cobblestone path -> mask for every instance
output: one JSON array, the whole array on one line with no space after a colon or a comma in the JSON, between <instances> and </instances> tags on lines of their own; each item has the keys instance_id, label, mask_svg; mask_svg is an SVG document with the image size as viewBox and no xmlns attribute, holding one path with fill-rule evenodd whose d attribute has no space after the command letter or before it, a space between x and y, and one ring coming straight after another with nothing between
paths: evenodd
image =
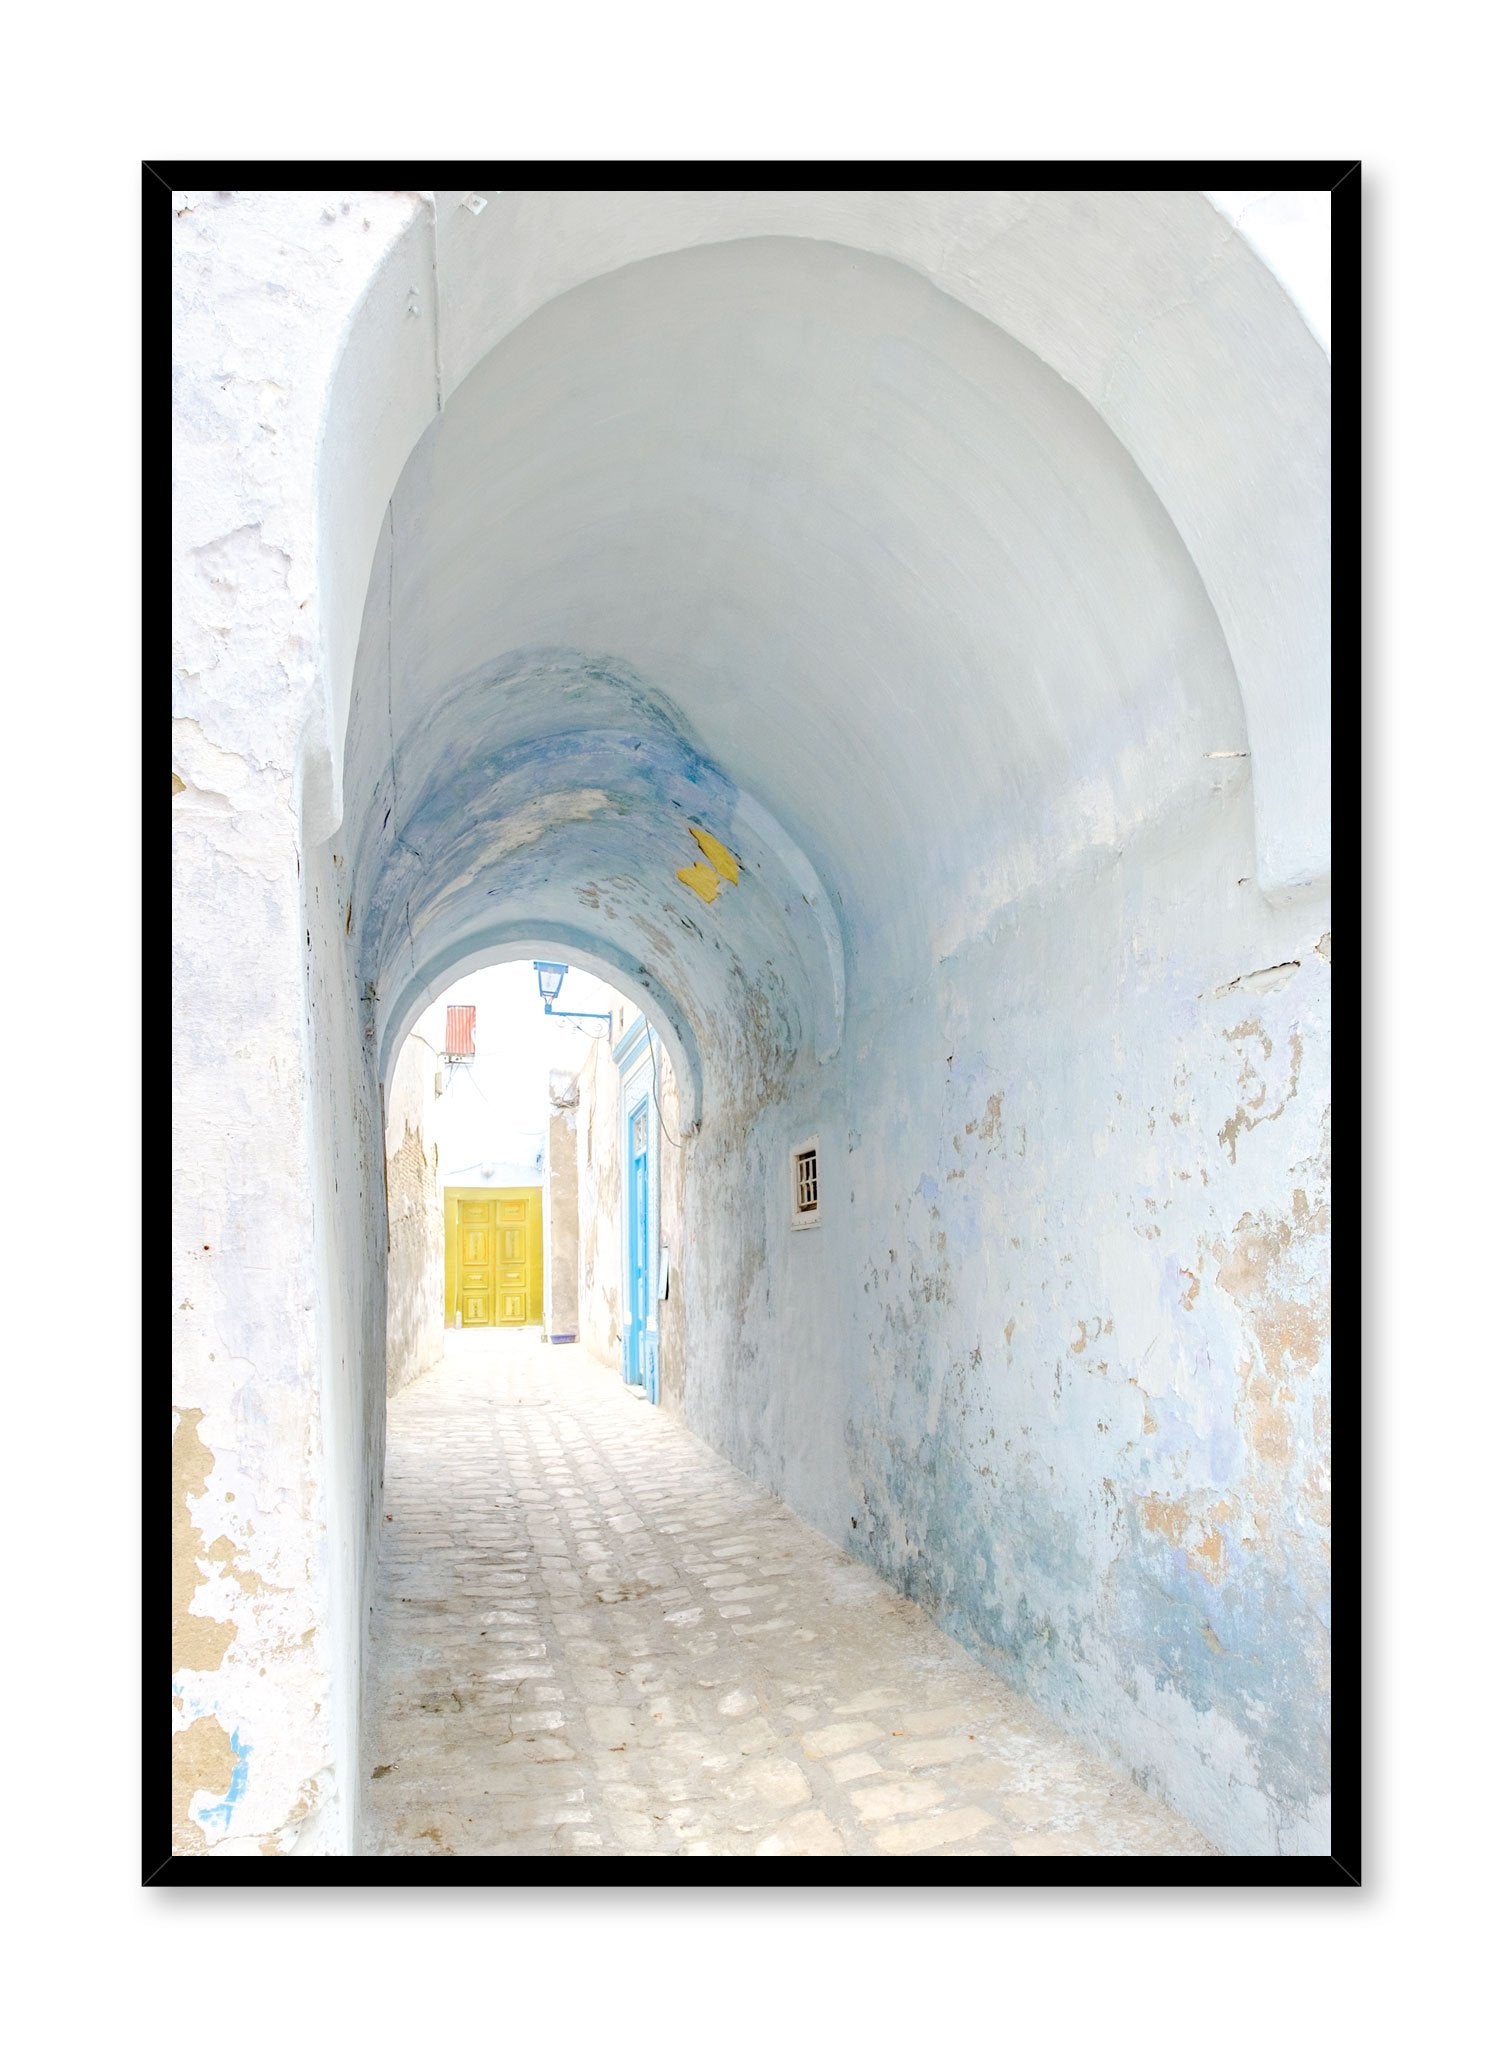
<instances>
[{"instance_id":1,"label":"cobblestone path","mask_svg":"<svg viewBox=\"0 0 1503 2048\"><path fill-rule=\"evenodd\" d=\"M916 1608L584 1354L544 1348L531 1332L451 1335L447 1360L392 1400L373 1662L367 1701L364 1853L375 1855L1212 1855L1192 1827L1085 1753L951 1642Z\"/></svg>"}]
</instances>

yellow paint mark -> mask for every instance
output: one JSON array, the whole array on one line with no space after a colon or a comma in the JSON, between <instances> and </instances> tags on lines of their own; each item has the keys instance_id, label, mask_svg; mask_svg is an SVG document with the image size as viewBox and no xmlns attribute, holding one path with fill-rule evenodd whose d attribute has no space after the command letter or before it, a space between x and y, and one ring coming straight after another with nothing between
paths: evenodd
<instances>
[{"instance_id":1,"label":"yellow paint mark","mask_svg":"<svg viewBox=\"0 0 1503 2048\"><path fill-rule=\"evenodd\" d=\"M740 867L736 857L714 836L700 827L690 825L689 830L706 859L676 871L676 878L709 905L717 899L721 881L739 886Z\"/></svg>"},{"instance_id":2,"label":"yellow paint mark","mask_svg":"<svg viewBox=\"0 0 1503 2048\"><path fill-rule=\"evenodd\" d=\"M704 862L699 862L676 871L676 878L708 904L712 904L718 897L720 885L719 878L714 870Z\"/></svg>"},{"instance_id":3,"label":"yellow paint mark","mask_svg":"<svg viewBox=\"0 0 1503 2048\"><path fill-rule=\"evenodd\" d=\"M740 868L736 857L715 837L700 827L690 826L690 832L713 869L726 881L734 885L739 885Z\"/></svg>"},{"instance_id":4,"label":"yellow paint mark","mask_svg":"<svg viewBox=\"0 0 1503 2048\"><path fill-rule=\"evenodd\" d=\"M183 793L188 785L174 770L172 776L172 792L174 796Z\"/></svg>"}]
</instances>

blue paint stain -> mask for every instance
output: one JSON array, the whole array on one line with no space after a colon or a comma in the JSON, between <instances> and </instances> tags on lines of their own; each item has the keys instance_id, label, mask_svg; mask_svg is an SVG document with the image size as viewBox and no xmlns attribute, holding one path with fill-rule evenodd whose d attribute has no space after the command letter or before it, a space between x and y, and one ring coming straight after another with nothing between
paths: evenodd
<instances>
[{"instance_id":1,"label":"blue paint stain","mask_svg":"<svg viewBox=\"0 0 1503 2048\"><path fill-rule=\"evenodd\" d=\"M921 1179L919 1186L919 1192L925 1202L932 1203L938 1200L939 1192L939 1184L933 1176L926 1174Z\"/></svg>"},{"instance_id":2,"label":"blue paint stain","mask_svg":"<svg viewBox=\"0 0 1503 2048\"><path fill-rule=\"evenodd\" d=\"M195 1817L206 1834L212 1833L215 1827L229 1828L233 1808L244 1792L248 1776L248 1759L253 1746L241 1744L238 1728L231 1736L231 1747L236 1759L232 1772L231 1782L224 1799L213 1806L199 1811Z\"/></svg>"}]
</instances>

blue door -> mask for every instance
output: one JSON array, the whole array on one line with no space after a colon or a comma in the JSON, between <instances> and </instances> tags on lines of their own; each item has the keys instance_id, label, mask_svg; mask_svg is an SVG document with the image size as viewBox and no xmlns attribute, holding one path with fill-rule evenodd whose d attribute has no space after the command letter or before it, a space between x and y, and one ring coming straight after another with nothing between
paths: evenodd
<instances>
[{"instance_id":1,"label":"blue door","mask_svg":"<svg viewBox=\"0 0 1503 2048\"><path fill-rule=\"evenodd\" d=\"M647 1325L651 1300L649 1281L648 1233L649 1227L647 1113L645 1103L631 1115L628 1208L628 1293L630 1316L626 1332L624 1375L628 1384L643 1385L655 1400L655 1388L648 1384L649 1368Z\"/></svg>"}]
</instances>

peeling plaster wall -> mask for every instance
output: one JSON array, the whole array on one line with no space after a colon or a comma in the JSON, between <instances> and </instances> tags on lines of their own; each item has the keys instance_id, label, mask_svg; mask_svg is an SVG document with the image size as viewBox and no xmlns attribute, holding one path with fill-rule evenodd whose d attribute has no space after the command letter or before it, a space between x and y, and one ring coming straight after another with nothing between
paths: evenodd
<instances>
[{"instance_id":1,"label":"peeling plaster wall","mask_svg":"<svg viewBox=\"0 0 1503 2048\"><path fill-rule=\"evenodd\" d=\"M328 673L321 657L317 456L332 371L361 298L414 215L411 194L174 194L173 1202L175 1525L174 1769L175 1854L344 1853L352 1844L351 1778L363 1450L353 1431L352 1302L367 1286L358 1215L348 1243L330 1205L338 1161L341 1208L373 1155L351 1091L321 1096L319 1032L308 1003L323 960L348 944L340 891L326 854L316 884L310 875L309 818L328 824Z\"/></svg>"},{"instance_id":2,"label":"peeling plaster wall","mask_svg":"<svg viewBox=\"0 0 1503 2048\"><path fill-rule=\"evenodd\" d=\"M438 1142L433 1133L440 1062L432 1047L415 1033L405 1040L386 1099L386 1211L387 1215L386 1390L388 1397L443 1358L445 1231Z\"/></svg>"},{"instance_id":3,"label":"peeling plaster wall","mask_svg":"<svg viewBox=\"0 0 1503 2048\"><path fill-rule=\"evenodd\" d=\"M1329 908L1321 899L1275 909L1245 880L1250 814L1244 777L1201 812L1171 820L1022 901L937 970L933 987L855 1015L842 1073L800 1075L785 1101L746 1127L704 1132L689 1156L684 1417L701 1435L932 1611L947 1629L1069 1727L1171 1800L1231 1854L1324 1853L1329 1825ZM821 1139L824 1222L797 1234L787 1225L787 1146L812 1132ZM728 1212L729 1186L746 1187L752 1214Z\"/></svg>"}]
</instances>

